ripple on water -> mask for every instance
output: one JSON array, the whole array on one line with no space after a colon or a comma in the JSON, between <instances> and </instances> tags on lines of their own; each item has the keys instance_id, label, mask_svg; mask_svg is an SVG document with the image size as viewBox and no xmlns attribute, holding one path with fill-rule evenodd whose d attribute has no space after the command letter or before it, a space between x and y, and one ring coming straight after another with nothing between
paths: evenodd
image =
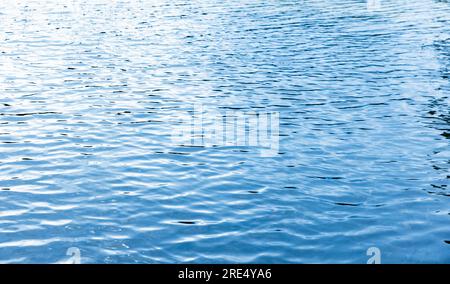
<instances>
[{"instance_id":1,"label":"ripple on water","mask_svg":"<svg viewBox=\"0 0 450 284\"><path fill-rule=\"evenodd\" d=\"M381 249L383 262L450 262L448 187L449 181L450 4L444 1L425 0L420 2L383 0L380 10L368 11L365 2L352 0L326 1L209 1L96 1L78 0L69 4L50 1L20 1L0 3L0 93L0 263L66 262L68 247L80 248L83 262L108 263L220 263L241 262L276 263L313 262L366 263L366 249L375 246ZM170 138L181 112L191 112L194 103L222 112L280 112L280 150L277 156L262 158L258 149L247 147L202 147L174 146Z\"/></svg>"}]
</instances>

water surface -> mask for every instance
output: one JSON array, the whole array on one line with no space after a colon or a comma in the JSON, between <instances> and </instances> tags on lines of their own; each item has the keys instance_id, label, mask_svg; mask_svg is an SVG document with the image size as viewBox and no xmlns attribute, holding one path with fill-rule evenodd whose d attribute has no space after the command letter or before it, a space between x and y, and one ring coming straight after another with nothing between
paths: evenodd
<instances>
[{"instance_id":1,"label":"water surface","mask_svg":"<svg viewBox=\"0 0 450 284\"><path fill-rule=\"evenodd\" d=\"M1 1L0 14L0 263L65 262L68 247L80 248L83 263L366 263L368 247L379 247L383 263L450 263L449 147L450 127L450 4L446 1L406 1L382 0L380 9L368 10L365 1L347 0L288 0L174 1L38 0L32 1ZM185 147L171 143L171 129L178 114L192 109L193 103L220 110L280 112L280 150L274 157L261 157L259 149L246 147Z\"/></svg>"}]
</instances>

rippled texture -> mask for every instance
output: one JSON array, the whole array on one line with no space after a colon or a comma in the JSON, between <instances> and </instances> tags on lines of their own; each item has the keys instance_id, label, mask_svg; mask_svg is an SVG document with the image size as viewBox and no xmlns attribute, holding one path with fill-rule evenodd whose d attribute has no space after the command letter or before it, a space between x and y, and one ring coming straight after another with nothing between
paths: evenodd
<instances>
[{"instance_id":1,"label":"rippled texture","mask_svg":"<svg viewBox=\"0 0 450 284\"><path fill-rule=\"evenodd\" d=\"M68 247L79 247L83 263L366 263L368 247L380 247L383 263L450 263L449 146L450 4L446 1L407 1L381 0L381 9L368 11L365 1L348 0L318 1L269 0L191 1L24 0L0 5L0 263L54 263L66 261ZM280 153L274 157L261 157L257 148L233 147L177 147L169 140L174 119L180 111L191 110L194 103L221 110L276 111L280 113Z\"/></svg>"}]
</instances>

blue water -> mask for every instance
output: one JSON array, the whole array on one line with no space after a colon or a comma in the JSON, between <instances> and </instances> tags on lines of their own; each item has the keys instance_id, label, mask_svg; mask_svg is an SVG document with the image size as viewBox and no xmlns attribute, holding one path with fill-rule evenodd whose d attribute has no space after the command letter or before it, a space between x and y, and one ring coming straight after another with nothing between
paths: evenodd
<instances>
[{"instance_id":1,"label":"blue water","mask_svg":"<svg viewBox=\"0 0 450 284\"><path fill-rule=\"evenodd\" d=\"M229 0L164 0L156 1L21 0L0 2L0 263L57 263L67 261L66 249L74 247L81 251L81 263L366 263L370 246L381 249L381 263L450 263L450 102L450 2L433 0L409 1L382 0L379 8L370 10L362 0ZM171 127L180 112L191 110L194 103L211 109L278 112L280 116L279 153L270 157L261 157L258 147L190 147L171 142Z\"/></svg>"}]
</instances>

